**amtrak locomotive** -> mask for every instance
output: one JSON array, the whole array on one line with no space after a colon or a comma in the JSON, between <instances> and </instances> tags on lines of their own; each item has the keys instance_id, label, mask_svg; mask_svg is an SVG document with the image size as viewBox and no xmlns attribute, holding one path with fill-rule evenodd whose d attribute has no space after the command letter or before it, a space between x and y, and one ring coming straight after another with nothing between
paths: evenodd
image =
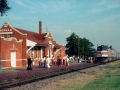
<instances>
[{"instance_id":1,"label":"amtrak locomotive","mask_svg":"<svg viewBox=\"0 0 120 90\"><path fill-rule=\"evenodd\" d=\"M112 46L108 47L110 46L104 45L99 46L97 48L96 55L97 61L101 63L105 63L113 60L117 60L120 59L120 57L119 59L120 55L117 51L112 48Z\"/></svg>"}]
</instances>

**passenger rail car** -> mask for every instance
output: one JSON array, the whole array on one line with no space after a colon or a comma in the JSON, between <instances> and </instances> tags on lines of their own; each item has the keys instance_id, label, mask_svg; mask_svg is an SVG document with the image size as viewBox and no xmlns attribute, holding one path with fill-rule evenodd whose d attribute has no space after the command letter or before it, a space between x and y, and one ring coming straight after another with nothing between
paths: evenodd
<instances>
[{"instance_id":1,"label":"passenger rail car","mask_svg":"<svg viewBox=\"0 0 120 90\"><path fill-rule=\"evenodd\" d=\"M114 49L113 49L111 45L110 47L106 45L102 45L97 47L96 55L97 61L101 63L105 63L113 60L117 60L120 59L120 53L119 53Z\"/></svg>"}]
</instances>

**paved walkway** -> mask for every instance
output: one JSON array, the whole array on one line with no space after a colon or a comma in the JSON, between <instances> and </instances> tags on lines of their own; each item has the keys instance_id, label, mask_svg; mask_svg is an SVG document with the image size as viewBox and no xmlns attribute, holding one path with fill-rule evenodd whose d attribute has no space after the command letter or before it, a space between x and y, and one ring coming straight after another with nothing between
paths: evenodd
<instances>
[{"instance_id":1,"label":"paved walkway","mask_svg":"<svg viewBox=\"0 0 120 90\"><path fill-rule=\"evenodd\" d=\"M10 78L22 76L24 75L25 76L26 74L26 77L29 73L29 75L32 74L42 73L50 71L58 70L63 69L69 67L80 66L88 64L89 63L70 63L70 66L61 65L63 66L52 65L50 68L45 68L38 66L33 66L33 70L31 71L32 70L28 71L27 71L26 67L18 68L13 68L7 69L6 68L6 72L2 72L4 71L5 71L5 70L1 70L0 73L0 80L5 80L7 77L7 79Z\"/></svg>"}]
</instances>

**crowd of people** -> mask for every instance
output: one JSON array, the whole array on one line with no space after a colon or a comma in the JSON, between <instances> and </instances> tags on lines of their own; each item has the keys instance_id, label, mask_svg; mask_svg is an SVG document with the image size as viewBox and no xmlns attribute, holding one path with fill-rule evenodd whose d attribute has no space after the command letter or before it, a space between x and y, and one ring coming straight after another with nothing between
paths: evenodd
<instances>
[{"instance_id":1,"label":"crowd of people","mask_svg":"<svg viewBox=\"0 0 120 90\"><path fill-rule=\"evenodd\" d=\"M52 66L50 65L55 65L60 66L64 65L68 66L71 64L68 62L73 61L74 61L74 58L69 58L68 56L62 57L58 56L55 60L55 58L50 59L48 56L44 56L44 57L38 59L38 62L40 67L49 68ZM27 70L32 70L32 61L30 57L30 55L27 60L28 61L28 65ZM92 57L89 57L90 63L93 63ZM78 63L82 61L81 60L78 56L77 61L78 59Z\"/></svg>"},{"instance_id":2,"label":"crowd of people","mask_svg":"<svg viewBox=\"0 0 120 90\"><path fill-rule=\"evenodd\" d=\"M55 59L54 58L50 59L48 56L44 56L44 57L38 59L38 62L40 67L49 68L52 66L50 65L55 65L60 66L64 65L69 66L69 58L67 57L63 57L63 58L59 56ZM30 55L27 59L27 61L28 65L27 70L32 70L32 58L30 58Z\"/></svg>"},{"instance_id":3,"label":"crowd of people","mask_svg":"<svg viewBox=\"0 0 120 90\"><path fill-rule=\"evenodd\" d=\"M55 59L55 58L50 59L47 55L47 58L45 55L43 58L39 58L38 62L39 60L39 66L44 67L50 68L51 65L55 65L60 66L64 65L69 66L69 58L65 57L67 58L63 57L63 58L59 56Z\"/></svg>"}]
</instances>

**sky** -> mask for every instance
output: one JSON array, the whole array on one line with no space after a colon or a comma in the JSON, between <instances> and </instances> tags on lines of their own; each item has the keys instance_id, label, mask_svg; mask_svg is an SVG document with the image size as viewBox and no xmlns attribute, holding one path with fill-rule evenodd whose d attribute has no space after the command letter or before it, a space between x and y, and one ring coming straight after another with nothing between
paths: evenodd
<instances>
[{"instance_id":1,"label":"sky","mask_svg":"<svg viewBox=\"0 0 120 90\"><path fill-rule=\"evenodd\" d=\"M7 12L7 16L0 17L0 27L2 26L4 22L9 22L10 25L14 27L18 27L19 28L36 32L38 32L38 22L42 20L42 32L45 33L46 31L46 26L51 33L53 38L60 44L66 44L66 38L70 36L73 32L81 38L85 38L84 37L94 44L94 48L97 48L97 45L105 45L112 46L116 51L120 52L120 4L120 0L8 0L9 6L13 8L11 10Z\"/></svg>"}]
</instances>

